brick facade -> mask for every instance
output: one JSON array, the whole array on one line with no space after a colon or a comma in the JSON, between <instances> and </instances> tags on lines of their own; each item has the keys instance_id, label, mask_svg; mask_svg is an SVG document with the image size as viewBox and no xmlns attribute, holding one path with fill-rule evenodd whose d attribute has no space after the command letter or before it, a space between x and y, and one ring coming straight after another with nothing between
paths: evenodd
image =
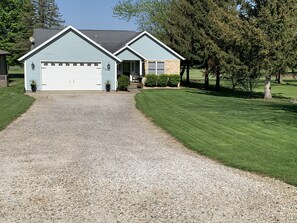
<instances>
[{"instance_id":1,"label":"brick facade","mask_svg":"<svg viewBox=\"0 0 297 223\"><path fill-rule=\"evenodd\" d=\"M180 74L180 60L166 60L161 62L164 62L165 67L164 74ZM146 60L143 65L144 65L144 74L148 74L148 61Z\"/></svg>"},{"instance_id":2,"label":"brick facade","mask_svg":"<svg viewBox=\"0 0 297 223\"><path fill-rule=\"evenodd\" d=\"M180 74L180 60L166 60L165 63L165 74Z\"/></svg>"}]
</instances>

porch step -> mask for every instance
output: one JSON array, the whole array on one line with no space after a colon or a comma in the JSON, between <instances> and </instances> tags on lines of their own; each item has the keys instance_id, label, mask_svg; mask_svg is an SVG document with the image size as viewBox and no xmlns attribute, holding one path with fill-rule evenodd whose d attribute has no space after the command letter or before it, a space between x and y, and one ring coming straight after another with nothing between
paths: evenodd
<instances>
[{"instance_id":1,"label":"porch step","mask_svg":"<svg viewBox=\"0 0 297 223\"><path fill-rule=\"evenodd\" d=\"M136 83L131 83L128 87L128 89L137 89L137 85L139 84Z\"/></svg>"}]
</instances>

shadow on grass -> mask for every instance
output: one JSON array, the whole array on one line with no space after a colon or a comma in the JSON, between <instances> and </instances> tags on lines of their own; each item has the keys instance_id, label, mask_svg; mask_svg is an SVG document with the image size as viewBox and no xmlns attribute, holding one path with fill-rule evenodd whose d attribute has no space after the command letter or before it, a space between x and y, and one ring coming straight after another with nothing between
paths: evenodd
<instances>
[{"instance_id":1,"label":"shadow on grass","mask_svg":"<svg viewBox=\"0 0 297 223\"><path fill-rule=\"evenodd\" d=\"M211 85L210 84L209 89L205 89L203 83L195 82L191 82L188 84L187 85L184 81L180 84L185 87L199 89L204 91L196 92L188 91L192 93L211 95L216 96L226 97L245 98L263 98L263 93L255 92L248 92L240 90L233 90L227 87L221 87L220 90L216 90L215 87L216 86Z\"/></svg>"},{"instance_id":2,"label":"shadow on grass","mask_svg":"<svg viewBox=\"0 0 297 223\"><path fill-rule=\"evenodd\" d=\"M220 90L216 90L214 85L210 85L208 89L205 89L204 84L205 83L193 82L189 82L191 83L187 84L184 82L181 83L182 86L190 88L203 90L203 92L196 92L188 91L192 93L211 95L216 96L227 97L242 98L253 99L251 98L258 99L262 99L264 96L262 92L248 92L243 90L237 89L234 90L230 88L221 86ZM273 95L273 98L278 99L292 99L289 97L284 96L277 94L279 95Z\"/></svg>"},{"instance_id":3,"label":"shadow on grass","mask_svg":"<svg viewBox=\"0 0 297 223\"><path fill-rule=\"evenodd\" d=\"M286 85L297 86L297 79L295 80L283 80L285 86Z\"/></svg>"},{"instance_id":4,"label":"shadow on grass","mask_svg":"<svg viewBox=\"0 0 297 223\"><path fill-rule=\"evenodd\" d=\"M22 73L19 73L15 74L8 74L8 78L24 78L24 74Z\"/></svg>"},{"instance_id":5,"label":"shadow on grass","mask_svg":"<svg viewBox=\"0 0 297 223\"><path fill-rule=\"evenodd\" d=\"M297 104L281 103L267 103L266 106L269 107L273 108L273 110L290 112L293 113L297 113ZM295 120L292 120L294 123L296 119L293 119ZM285 117L288 118L288 116ZM297 118L296 116L295 118Z\"/></svg>"}]
</instances>

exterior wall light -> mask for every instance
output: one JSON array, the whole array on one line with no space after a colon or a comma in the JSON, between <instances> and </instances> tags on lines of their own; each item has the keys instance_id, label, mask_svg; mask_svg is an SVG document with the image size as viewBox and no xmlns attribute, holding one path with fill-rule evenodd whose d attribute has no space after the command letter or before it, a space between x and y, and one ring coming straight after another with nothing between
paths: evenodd
<instances>
[{"instance_id":1,"label":"exterior wall light","mask_svg":"<svg viewBox=\"0 0 297 223\"><path fill-rule=\"evenodd\" d=\"M107 66L107 70L110 71L111 66L110 65L108 62Z\"/></svg>"},{"instance_id":2,"label":"exterior wall light","mask_svg":"<svg viewBox=\"0 0 297 223\"><path fill-rule=\"evenodd\" d=\"M35 64L32 62L31 66L32 70L35 70Z\"/></svg>"}]
</instances>

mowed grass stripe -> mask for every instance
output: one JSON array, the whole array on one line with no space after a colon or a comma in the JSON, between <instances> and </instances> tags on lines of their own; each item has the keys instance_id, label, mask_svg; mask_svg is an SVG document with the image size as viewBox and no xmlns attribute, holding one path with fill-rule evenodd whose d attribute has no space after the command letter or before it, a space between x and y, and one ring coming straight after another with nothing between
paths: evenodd
<instances>
[{"instance_id":1,"label":"mowed grass stripe","mask_svg":"<svg viewBox=\"0 0 297 223\"><path fill-rule=\"evenodd\" d=\"M190 130L191 129L198 130L203 129L203 132L199 131L200 132L193 131L189 133L189 139L195 135L201 140L208 135L214 136L211 142L207 142L208 148L210 145L214 147L227 145L228 147L231 140L233 144L238 144L242 143L245 139L247 131L255 137L254 145L260 146L269 139L268 133L266 130L262 137L263 138L255 136L255 132L244 125L240 122L241 129L234 125L237 124L238 120L232 120L232 126L229 119L228 123L224 122L224 119L218 120L210 115L206 116L196 112L194 116L189 110L182 109L179 105L184 102L177 97L175 100L176 109L174 110L169 109L170 107L170 102L164 98L159 98L156 108L163 104L167 108L169 114L173 112L179 117L181 122L187 122L187 125L182 126L191 126ZM167 120L172 123L172 117L175 117L170 115L166 117L160 117L162 121ZM199 129L195 128L197 124L199 121ZM275 147L275 145L271 143L270 147ZM171 128L166 128L169 132ZM200 105L204 104L201 100ZM205 133L206 135L202 134ZM175 126L178 127L178 125Z\"/></svg>"},{"instance_id":2,"label":"mowed grass stripe","mask_svg":"<svg viewBox=\"0 0 297 223\"><path fill-rule=\"evenodd\" d=\"M285 181L297 186L297 124L296 122L297 106L292 106L286 102L279 101L267 102L257 99L249 99L211 95L199 90L146 90L136 96L137 107L153 120L156 124L162 127L188 147L202 154L216 159L226 164L236 167L265 174Z\"/></svg>"}]
</instances>

